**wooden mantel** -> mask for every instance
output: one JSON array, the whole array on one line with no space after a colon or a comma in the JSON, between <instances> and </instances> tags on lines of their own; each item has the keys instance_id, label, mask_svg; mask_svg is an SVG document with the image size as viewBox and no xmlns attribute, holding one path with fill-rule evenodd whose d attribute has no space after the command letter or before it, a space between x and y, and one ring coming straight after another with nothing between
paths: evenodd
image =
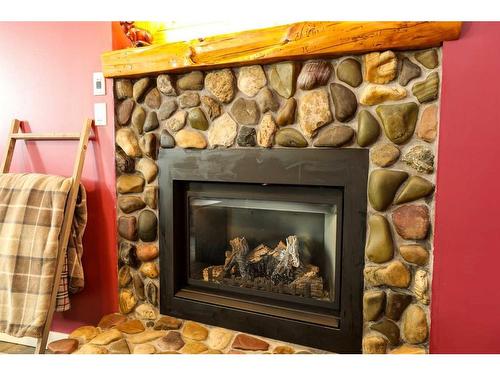
<instances>
[{"instance_id":1,"label":"wooden mantel","mask_svg":"<svg viewBox=\"0 0 500 375\"><path fill-rule=\"evenodd\" d=\"M108 77L130 77L165 72L182 72L195 69L206 69L253 64L260 64L291 59L307 59L317 57L365 53L370 51L419 49L439 46L444 41L456 40L460 36L461 22L401 22L304 22L215 36L187 41L107 52L101 55L104 75Z\"/></svg>"}]
</instances>

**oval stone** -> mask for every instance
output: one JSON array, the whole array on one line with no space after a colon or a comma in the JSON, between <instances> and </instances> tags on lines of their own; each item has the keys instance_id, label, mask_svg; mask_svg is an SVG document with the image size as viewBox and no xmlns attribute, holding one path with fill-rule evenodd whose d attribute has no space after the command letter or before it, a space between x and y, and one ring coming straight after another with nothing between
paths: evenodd
<instances>
[{"instance_id":1,"label":"oval stone","mask_svg":"<svg viewBox=\"0 0 500 375\"><path fill-rule=\"evenodd\" d=\"M144 262L153 260L157 258L159 254L159 250L157 245L153 244L139 244L136 250L137 256L140 260Z\"/></svg>"},{"instance_id":2,"label":"oval stone","mask_svg":"<svg viewBox=\"0 0 500 375\"><path fill-rule=\"evenodd\" d=\"M337 69L337 76L339 80L348 84L353 87L358 87L362 83L361 64L356 60L352 58L349 58L342 61L339 65Z\"/></svg>"},{"instance_id":3,"label":"oval stone","mask_svg":"<svg viewBox=\"0 0 500 375\"><path fill-rule=\"evenodd\" d=\"M118 103L116 112L117 116L117 120L120 125L126 125L129 120L133 109L135 104L133 100L131 99L126 99L119 104Z\"/></svg>"},{"instance_id":4,"label":"oval stone","mask_svg":"<svg viewBox=\"0 0 500 375\"><path fill-rule=\"evenodd\" d=\"M138 218L138 222L137 229L139 238L144 242L148 242L155 241L157 237L157 218L154 212L149 210L144 210L139 214Z\"/></svg>"},{"instance_id":5,"label":"oval stone","mask_svg":"<svg viewBox=\"0 0 500 375\"><path fill-rule=\"evenodd\" d=\"M145 182L141 176L137 175L120 175L117 180L117 187L118 193L122 194L133 193L139 193L143 191Z\"/></svg>"},{"instance_id":6,"label":"oval stone","mask_svg":"<svg viewBox=\"0 0 500 375\"><path fill-rule=\"evenodd\" d=\"M160 108L161 102L161 97L160 93L157 88L153 88L153 89L149 91L145 98L145 103L149 108L158 109Z\"/></svg>"},{"instance_id":7,"label":"oval stone","mask_svg":"<svg viewBox=\"0 0 500 375\"><path fill-rule=\"evenodd\" d=\"M136 170L142 174L147 182L150 183L156 178L158 171L158 167L155 162L148 158L141 158L136 164Z\"/></svg>"},{"instance_id":8,"label":"oval stone","mask_svg":"<svg viewBox=\"0 0 500 375\"><path fill-rule=\"evenodd\" d=\"M202 90L204 85L204 74L200 71L194 71L180 77L177 81L177 87L181 90Z\"/></svg>"},{"instance_id":9,"label":"oval stone","mask_svg":"<svg viewBox=\"0 0 500 375\"><path fill-rule=\"evenodd\" d=\"M399 251L404 260L410 263L413 263L418 265L423 266L427 264L429 259L429 252L423 247L419 245L402 245L399 247Z\"/></svg>"},{"instance_id":10,"label":"oval stone","mask_svg":"<svg viewBox=\"0 0 500 375\"><path fill-rule=\"evenodd\" d=\"M343 122L347 122L353 118L357 109L357 100L355 95L350 89L340 84L334 83L330 85L330 89L334 105L335 111L335 117L338 121Z\"/></svg>"},{"instance_id":11,"label":"oval stone","mask_svg":"<svg viewBox=\"0 0 500 375\"><path fill-rule=\"evenodd\" d=\"M136 218L133 216L120 216L118 219L118 232L120 236L128 240L133 241L137 240L137 225Z\"/></svg>"},{"instance_id":12,"label":"oval stone","mask_svg":"<svg viewBox=\"0 0 500 375\"><path fill-rule=\"evenodd\" d=\"M409 240L422 240L426 238L430 227L429 209L424 205L405 205L396 209L392 214L392 219L396 232L403 238Z\"/></svg>"},{"instance_id":13,"label":"oval stone","mask_svg":"<svg viewBox=\"0 0 500 375\"><path fill-rule=\"evenodd\" d=\"M402 332L404 340L410 344L418 344L422 343L427 340L428 334L428 325L426 315L423 309L419 305L413 304L407 308L403 314Z\"/></svg>"},{"instance_id":14,"label":"oval stone","mask_svg":"<svg viewBox=\"0 0 500 375\"><path fill-rule=\"evenodd\" d=\"M146 113L142 106L138 105L134 108L134 110L132 114L132 118L131 122L137 133L142 134L143 132L143 128L146 117Z\"/></svg>"},{"instance_id":15,"label":"oval stone","mask_svg":"<svg viewBox=\"0 0 500 375\"><path fill-rule=\"evenodd\" d=\"M376 211L384 211L390 206L399 187L408 177L408 173L401 171L378 169L371 172L368 183L368 198L371 205Z\"/></svg>"},{"instance_id":16,"label":"oval stone","mask_svg":"<svg viewBox=\"0 0 500 375\"><path fill-rule=\"evenodd\" d=\"M370 217L368 221L369 231L366 249L365 253L368 259L373 262L380 263L386 262L392 259L394 252L392 235L388 221L382 215L376 214Z\"/></svg>"},{"instance_id":17,"label":"oval stone","mask_svg":"<svg viewBox=\"0 0 500 375\"><path fill-rule=\"evenodd\" d=\"M136 211L145 207L146 205L144 201L139 197L135 196L119 196L118 199L118 203L119 207L122 211L123 212L128 214L129 213Z\"/></svg>"},{"instance_id":18,"label":"oval stone","mask_svg":"<svg viewBox=\"0 0 500 375\"><path fill-rule=\"evenodd\" d=\"M178 97L179 104L180 108L188 108L198 106L200 103L200 98L198 93L194 92L186 92Z\"/></svg>"},{"instance_id":19,"label":"oval stone","mask_svg":"<svg viewBox=\"0 0 500 375\"><path fill-rule=\"evenodd\" d=\"M332 126L321 131L317 137L314 143L314 147L340 147L349 143L352 139L354 135L354 131L351 127L347 126Z\"/></svg>"},{"instance_id":20,"label":"oval stone","mask_svg":"<svg viewBox=\"0 0 500 375\"><path fill-rule=\"evenodd\" d=\"M359 146L364 147L368 146L374 143L378 138L380 134L380 126L378 122L375 118L370 112L366 110L361 110L358 115L358 123L357 142Z\"/></svg>"},{"instance_id":21,"label":"oval stone","mask_svg":"<svg viewBox=\"0 0 500 375\"><path fill-rule=\"evenodd\" d=\"M203 149L207 147L207 143L205 138L204 138L203 134L198 131L194 130L183 129L176 133L175 137L175 141L178 146L184 148L190 148Z\"/></svg>"},{"instance_id":22,"label":"oval stone","mask_svg":"<svg viewBox=\"0 0 500 375\"><path fill-rule=\"evenodd\" d=\"M137 102L141 101L150 83L150 79L146 77L140 79L134 83L133 88L133 97L136 102Z\"/></svg>"},{"instance_id":23,"label":"oval stone","mask_svg":"<svg viewBox=\"0 0 500 375\"><path fill-rule=\"evenodd\" d=\"M231 108L231 113L235 120L239 123L245 125L253 125L257 124L260 117L260 113L256 101L239 97L233 104Z\"/></svg>"},{"instance_id":24,"label":"oval stone","mask_svg":"<svg viewBox=\"0 0 500 375\"><path fill-rule=\"evenodd\" d=\"M220 101L224 103L228 103L232 101L234 97L235 91L234 87L235 85L235 80L233 75L230 69L223 69L221 70L215 71L208 73L205 77L205 86L208 91Z\"/></svg>"},{"instance_id":25,"label":"oval stone","mask_svg":"<svg viewBox=\"0 0 500 375\"><path fill-rule=\"evenodd\" d=\"M370 153L370 158L373 163L378 166L382 167L386 167L390 166L396 162L400 156L400 152L398 148L392 144L388 143L389 144L384 144L373 147Z\"/></svg>"},{"instance_id":26,"label":"oval stone","mask_svg":"<svg viewBox=\"0 0 500 375\"><path fill-rule=\"evenodd\" d=\"M330 77L333 69L332 64L328 61L323 61L320 60L316 61L310 61L305 64L301 70L297 80L298 87L303 90L309 90L317 87L322 86L327 84Z\"/></svg>"},{"instance_id":27,"label":"oval stone","mask_svg":"<svg viewBox=\"0 0 500 375\"><path fill-rule=\"evenodd\" d=\"M299 147L297 148L306 147L308 145L307 141L300 132L295 129L291 128L284 128L277 131L275 138L276 144L285 147Z\"/></svg>"},{"instance_id":28,"label":"oval stone","mask_svg":"<svg viewBox=\"0 0 500 375\"><path fill-rule=\"evenodd\" d=\"M159 125L159 121L156 112L152 111L147 114L143 129L145 133L156 129Z\"/></svg>"}]
</instances>

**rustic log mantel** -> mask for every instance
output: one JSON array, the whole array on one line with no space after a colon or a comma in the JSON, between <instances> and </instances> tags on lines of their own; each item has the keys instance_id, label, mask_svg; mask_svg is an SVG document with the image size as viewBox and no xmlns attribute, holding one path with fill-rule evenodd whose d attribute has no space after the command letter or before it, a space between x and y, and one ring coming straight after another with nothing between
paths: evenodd
<instances>
[{"instance_id":1,"label":"rustic log mantel","mask_svg":"<svg viewBox=\"0 0 500 375\"><path fill-rule=\"evenodd\" d=\"M194 69L206 69L253 64L260 64L291 59L307 59L316 57L366 53L370 51L422 49L441 45L443 41L455 40L459 38L462 22L401 22L304 22L215 36L187 41L107 52L101 55L104 75L108 77L129 77L166 72L182 72Z\"/></svg>"}]
</instances>

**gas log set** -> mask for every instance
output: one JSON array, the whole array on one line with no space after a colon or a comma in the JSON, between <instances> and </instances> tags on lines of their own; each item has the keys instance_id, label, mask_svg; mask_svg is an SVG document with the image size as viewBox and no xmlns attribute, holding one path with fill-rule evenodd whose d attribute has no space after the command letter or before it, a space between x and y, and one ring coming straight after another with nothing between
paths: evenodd
<instances>
[{"instance_id":1,"label":"gas log set","mask_svg":"<svg viewBox=\"0 0 500 375\"><path fill-rule=\"evenodd\" d=\"M231 250L226 251L224 265L215 265L204 268L202 274L204 281L249 288L271 292L318 299L329 299L328 292L324 287L324 282L320 274L319 267L311 264L304 264L300 257L299 239L294 235L286 237L286 244L282 241L273 249L264 244L259 245L250 251L247 240L243 237L237 237L229 241Z\"/></svg>"}]
</instances>

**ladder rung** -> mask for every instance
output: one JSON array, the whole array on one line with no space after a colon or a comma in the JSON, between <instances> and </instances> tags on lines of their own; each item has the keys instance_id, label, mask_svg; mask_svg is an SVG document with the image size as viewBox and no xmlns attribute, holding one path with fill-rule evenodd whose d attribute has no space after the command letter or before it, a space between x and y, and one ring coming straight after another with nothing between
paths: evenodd
<instances>
[{"instance_id":1,"label":"ladder rung","mask_svg":"<svg viewBox=\"0 0 500 375\"><path fill-rule=\"evenodd\" d=\"M80 140L80 133L17 133L11 135L13 139L32 140Z\"/></svg>"}]
</instances>

